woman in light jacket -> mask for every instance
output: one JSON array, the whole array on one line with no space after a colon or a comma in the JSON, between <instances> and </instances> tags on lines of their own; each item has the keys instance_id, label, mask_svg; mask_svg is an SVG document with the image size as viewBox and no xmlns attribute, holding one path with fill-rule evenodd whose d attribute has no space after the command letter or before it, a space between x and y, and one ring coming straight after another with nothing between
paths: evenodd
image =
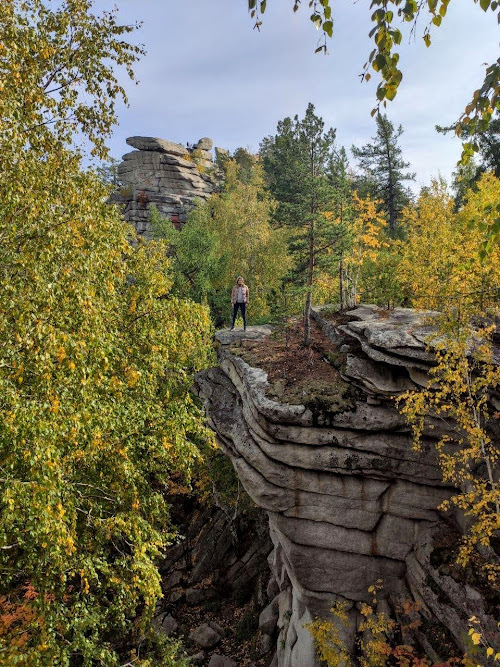
<instances>
[{"instance_id":1,"label":"woman in light jacket","mask_svg":"<svg viewBox=\"0 0 500 667\"><path fill-rule=\"evenodd\" d=\"M246 309L249 299L249 291L248 287L244 282L243 277L239 276L237 279L236 284L232 287L231 296L231 304L233 308L233 316L231 330L234 330L234 327L238 309L240 309L244 325L244 330L246 330Z\"/></svg>"}]
</instances>

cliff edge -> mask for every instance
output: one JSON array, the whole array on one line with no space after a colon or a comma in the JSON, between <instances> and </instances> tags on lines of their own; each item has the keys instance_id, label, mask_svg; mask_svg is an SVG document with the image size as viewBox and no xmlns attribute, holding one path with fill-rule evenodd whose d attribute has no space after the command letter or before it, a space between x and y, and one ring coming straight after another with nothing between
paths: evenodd
<instances>
[{"instance_id":1,"label":"cliff edge","mask_svg":"<svg viewBox=\"0 0 500 667\"><path fill-rule=\"evenodd\" d=\"M210 423L251 498L268 513L270 534L274 547L269 559L272 577L267 590L271 601L260 617L261 631L276 639L276 653L273 664L282 667L314 667L319 664L307 625L317 616L328 617L334 600L346 601L349 608L349 628L339 628L347 645L353 647L361 620L360 604L372 598L367 589L379 579L384 583L378 607L397 619L408 601L415 621L404 642L415 645L437 663L466 650L468 643L468 618L476 615L485 631L496 632L493 606L473 584L458 580L446 560L457 539L457 517L445 516L436 508L455 491L443 483L434 445L447 425L437 421L424 434L421 451L414 451L410 429L394 405L395 395L426 385L434 355L426 347L435 313L399 308L388 312L373 306L361 306L349 312L342 322L332 322L316 308L313 317L340 354L339 373L352 390L351 399L334 404L319 400L288 403L273 397L265 370L245 362L237 347L238 339L253 340L252 345L264 344L273 331L270 327L249 327L247 332L217 332L219 366L196 376L196 389L205 406Z\"/></svg>"}]
</instances>

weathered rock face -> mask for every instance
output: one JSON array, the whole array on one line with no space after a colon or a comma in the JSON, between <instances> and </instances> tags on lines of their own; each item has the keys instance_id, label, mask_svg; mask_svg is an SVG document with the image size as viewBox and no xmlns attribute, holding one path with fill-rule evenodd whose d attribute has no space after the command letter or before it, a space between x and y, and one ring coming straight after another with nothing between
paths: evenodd
<instances>
[{"instance_id":1,"label":"weathered rock face","mask_svg":"<svg viewBox=\"0 0 500 667\"><path fill-rule=\"evenodd\" d=\"M335 413L275 402L266 396L267 378L265 371L251 367L230 351L231 336L226 332L217 335L219 366L197 375L197 391L203 401L211 424L251 498L269 513L270 536L275 547L269 559L273 575L268 591L275 597L261 619L261 631L272 635L273 621L279 629L276 663L280 667L312 667L318 665L310 633L305 626L317 615L328 616L333 601L340 599L349 602L350 628L344 640L352 643L360 621L359 604L371 597L366 590L378 579L384 580L381 604L394 611L403 599L417 601L422 623L412 636L434 661L443 657L442 644L455 644L458 652L466 649L467 619L474 614L482 619L484 629L494 631L495 623L485 608L482 595L470 586L463 588L450 576L443 575L432 556L436 535L442 536L451 527L436 508L455 491L443 484L433 445L444 427L436 422L424 435L421 452L414 452L408 427L391 398L404 390L424 386L433 360L425 346L433 315L399 308L387 314L370 305L351 310L349 323L335 327L317 312L313 314L325 333L347 353L343 378L360 389L355 409ZM256 333L250 326L248 335L267 336L266 329Z\"/></svg>"},{"instance_id":2,"label":"weathered rock face","mask_svg":"<svg viewBox=\"0 0 500 667\"><path fill-rule=\"evenodd\" d=\"M205 200L214 192L216 186L212 175L214 167L211 150L214 142L209 138L203 138L194 146L187 148L179 144L159 138L134 136L127 139L127 143L137 150L124 154L123 161L118 167L118 173L122 186L112 195L111 202L124 205L124 218L134 225L137 232L148 237L150 231L149 218L151 204L155 206L162 215L170 219L177 226L185 222L188 213L198 199Z\"/></svg>"}]
</instances>

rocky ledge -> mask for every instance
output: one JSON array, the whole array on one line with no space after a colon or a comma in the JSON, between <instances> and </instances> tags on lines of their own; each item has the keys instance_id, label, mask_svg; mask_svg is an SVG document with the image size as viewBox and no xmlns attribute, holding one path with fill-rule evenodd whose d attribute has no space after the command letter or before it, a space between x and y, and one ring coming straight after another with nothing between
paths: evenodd
<instances>
[{"instance_id":1,"label":"rocky ledge","mask_svg":"<svg viewBox=\"0 0 500 667\"><path fill-rule=\"evenodd\" d=\"M195 384L222 449L228 454L245 488L257 505L267 510L273 549L269 561L273 575L268 587L271 602L261 615L261 629L276 641L274 664L280 667L313 667L318 665L311 636L306 627L316 616L327 617L335 599L349 603L349 627L341 630L348 645L353 645L361 619L360 604L371 597L366 590L377 580L384 581L379 607L396 618L407 600L418 618L404 642L417 644L435 662L466 650L469 617L479 617L485 632L495 632L496 624L482 592L453 578L438 556L457 540L453 520L441 514L436 508L455 491L443 484L433 445L446 426L437 422L424 434L421 452L413 451L410 429L396 409L393 396L425 385L434 358L426 346L435 313L398 309L387 312L374 306L361 306L349 312L343 324L333 324L317 310L312 315L343 355L342 377L357 390L354 404L333 410L322 404L292 405L269 399L267 376L262 369L251 367L234 352L234 337L246 334L218 332L218 366L198 375ZM270 335L270 328L248 328L246 335L258 341Z\"/></svg>"}]
</instances>

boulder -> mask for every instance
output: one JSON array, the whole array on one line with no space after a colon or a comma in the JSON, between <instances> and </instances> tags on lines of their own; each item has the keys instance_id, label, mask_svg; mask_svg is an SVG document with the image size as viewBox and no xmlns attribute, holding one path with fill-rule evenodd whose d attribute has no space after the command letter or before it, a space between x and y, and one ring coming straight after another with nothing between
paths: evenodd
<instances>
[{"instance_id":1,"label":"boulder","mask_svg":"<svg viewBox=\"0 0 500 667\"><path fill-rule=\"evenodd\" d=\"M237 667L238 663L230 658L219 654L213 654L211 657L209 664L208 662L208 667Z\"/></svg>"},{"instance_id":2,"label":"boulder","mask_svg":"<svg viewBox=\"0 0 500 667\"><path fill-rule=\"evenodd\" d=\"M213 145L213 141L211 138L207 137L202 137L197 143L194 148L199 149L205 151L209 151L212 149Z\"/></svg>"},{"instance_id":3,"label":"boulder","mask_svg":"<svg viewBox=\"0 0 500 667\"><path fill-rule=\"evenodd\" d=\"M203 649L207 650L212 648L218 644L221 640L221 636L212 628L206 623L204 623L191 631L188 637Z\"/></svg>"},{"instance_id":4,"label":"boulder","mask_svg":"<svg viewBox=\"0 0 500 667\"><path fill-rule=\"evenodd\" d=\"M259 628L261 632L268 635L272 635L276 629L279 616L279 600L275 599L261 612L259 619Z\"/></svg>"},{"instance_id":5,"label":"boulder","mask_svg":"<svg viewBox=\"0 0 500 667\"><path fill-rule=\"evenodd\" d=\"M180 156L188 155L188 150L182 145L164 139L151 137L134 136L126 139L127 144L141 151L153 151L163 153L169 153Z\"/></svg>"},{"instance_id":6,"label":"boulder","mask_svg":"<svg viewBox=\"0 0 500 667\"><path fill-rule=\"evenodd\" d=\"M164 615L160 615L155 618L154 623L155 628L167 636L169 636L175 632L176 632L179 626L177 622L174 617L170 614L166 614Z\"/></svg>"},{"instance_id":7,"label":"boulder","mask_svg":"<svg viewBox=\"0 0 500 667\"><path fill-rule=\"evenodd\" d=\"M223 636L226 634L224 629L216 622L216 621L212 620L207 623L212 627L212 629L216 631L219 635Z\"/></svg>"},{"instance_id":8,"label":"boulder","mask_svg":"<svg viewBox=\"0 0 500 667\"><path fill-rule=\"evenodd\" d=\"M231 331L230 329L224 329L216 332L216 339L223 345L233 344L238 341L245 340L261 340L272 333L272 327L269 325L259 325L255 326L251 326L247 327L246 331L242 328Z\"/></svg>"}]
</instances>

